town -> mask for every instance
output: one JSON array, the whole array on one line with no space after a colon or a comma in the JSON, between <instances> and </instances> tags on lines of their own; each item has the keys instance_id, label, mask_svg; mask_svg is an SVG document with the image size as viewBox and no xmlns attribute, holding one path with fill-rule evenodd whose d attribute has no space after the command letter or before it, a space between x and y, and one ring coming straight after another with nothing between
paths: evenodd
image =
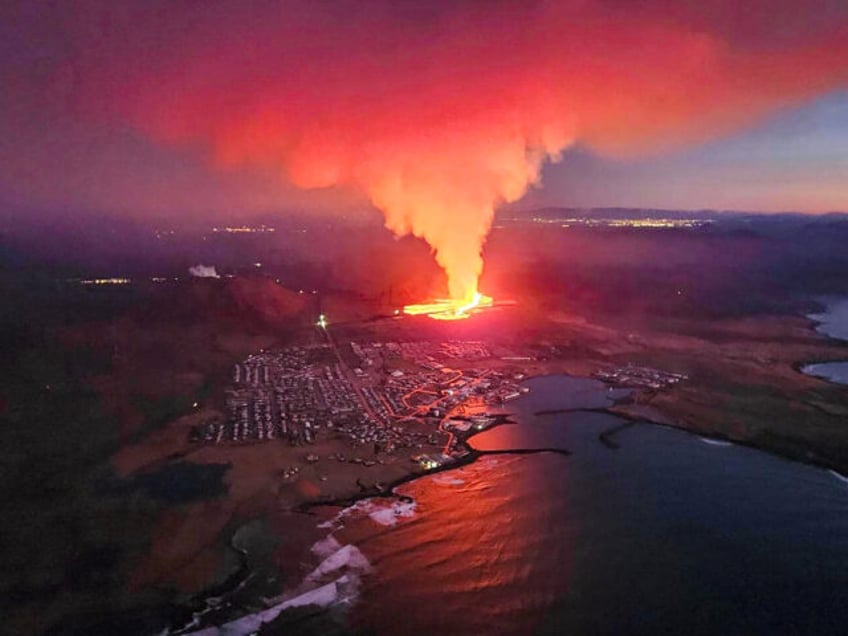
<instances>
[{"instance_id":1,"label":"town","mask_svg":"<svg viewBox=\"0 0 848 636\"><path fill-rule=\"evenodd\" d=\"M215 420L191 430L190 440L201 443L255 443L279 440L294 446L315 444L320 437L341 436L351 447L370 446L375 454L410 448L411 452L443 442L449 454L457 451L452 430L465 431L473 424L479 430L487 420L486 408L496 409L529 390L519 384L525 373L483 363L498 360L484 343L473 341L445 342L351 342L337 348L328 343L255 353L233 367L231 387L226 391L227 421ZM429 467L449 459L447 454L437 460L418 454L412 460Z\"/></svg>"},{"instance_id":2,"label":"town","mask_svg":"<svg viewBox=\"0 0 848 636\"><path fill-rule=\"evenodd\" d=\"M673 373L642 366L626 365L626 366L613 369L596 371L593 375L598 379L615 386L656 390L670 388L689 378L685 374Z\"/></svg>"}]
</instances>

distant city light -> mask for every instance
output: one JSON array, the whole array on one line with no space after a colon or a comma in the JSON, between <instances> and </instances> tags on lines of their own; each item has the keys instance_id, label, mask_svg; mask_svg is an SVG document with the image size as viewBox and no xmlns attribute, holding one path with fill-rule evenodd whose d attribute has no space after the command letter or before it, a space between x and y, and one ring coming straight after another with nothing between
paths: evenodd
<instances>
[{"instance_id":1,"label":"distant city light","mask_svg":"<svg viewBox=\"0 0 848 636\"><path fill-rule=\"evenodd\" d=\"M235 234L250 233L272 233L276 231L276 228L272 226L261 225L257 226L248 226L244 225L242 226L236 226L214 227L212 229L214 233L231 233Z\"/></svg>"},{"instance_id":2,"label":"distant city light","mask_svg":"<svg viewBox=\"0 0 848 636\"><path fill-rule=\"evenodd\" d=\"M84 279L79 281L80 284L87 285L123 285L131 283L131 279L127 278L120 278L115 277L111 278Z\"/></svg>"},{"instance_id":3,"label":"distant city light","mask_svg":"<svg viewBox=\"0 0 848 636\"><path fill-rule=\"evenodd\" d=\"M318 319L316 323L317 326L323 329L326 329L328 323L327 322L325 314L321 314Z\"/></svg>"},{"instance_id":4,"label":"distant city light","mask_svg":"<svg viewBox=\"0 0 848 636\"><path fill-rule=\"evenodd\" d=\"M563 228L569 228L573 226L622 228L620 227L637 228L698 228L712 223L712 219L680 219L658 218L613 219L576 217L558 218L534 217L529 221L536 224L553 225L558 225ZM517 222L523 219L512 219Z\"/></svg>"}]
</instances>

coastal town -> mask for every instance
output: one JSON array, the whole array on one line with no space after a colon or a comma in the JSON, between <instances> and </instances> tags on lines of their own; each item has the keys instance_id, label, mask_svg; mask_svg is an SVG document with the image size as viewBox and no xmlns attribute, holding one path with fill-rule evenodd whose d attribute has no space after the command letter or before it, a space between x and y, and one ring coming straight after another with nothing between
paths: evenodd
<instances>
[{"instance_id":1,"label":"coastal town","mask_svg":"<svg viewBox=\"0 0 848 636\"><path fill-rule=\"evenodd\" d=\"M427 470L454 462L468 452L463 439L500 421L506 405L530 390L522 382L528 375L522 364L535 359L524 351L496 350L481 341L348 342L338 346L329 338L324 342L254 353L233 367L230 387L225 392L227 418L215 418L191 429L190 442L210 444L251 444L277 441L292 447L304 447L303 460L308 464L326 460L375 466L392 457L405 456ZM630 364L622 367L597 370L593 377L610 385L652 391L673 388L687 376ZM334 439L343 442L342 448L323 457L314 450L323 441ZM287 471L292 479L300 472L297 464Z\"/></svg>"},{"instance_id":2,"label":"coastal town","mask_svg":"<svg viewBox=\"0 0 848 636\"><path fill-rule=\"evenodd\" d=\"M672 388L680 382L689 379L685 374L673 373L643 366L628 365L621 367L596 371L592 376L613 386L654 390L667 389Z\"/></svg>"},{"instance_id":3,"label":"coastal town","mask_svg":"<svg viewBox=\"0 0 848 636\"><path fill-rule=\"evenodd\" d=\"M191 430L190 440L199 443L256 443L277 440L293 446L309 446L329 437L343 438L351 449L372 448L374 460L334 453L332 460L376 464L381 457L405 450L413 461L428 469L455 459L463 451L456 446L453 431L465 431L473 424L478 431L494 419L486 411L499 409L528 390L520 385L526 374L513 368L510 356L495 357L483 342L453 341L449 342L352 342L338 348L327 343L255 353L233 367L231 387L226 391L227 420L215 419ZM444 445L444 452L436 457L420 453L422 448ZM317 454L307 453L306 461L318 461Z\"/></svg>"}]
</instances>

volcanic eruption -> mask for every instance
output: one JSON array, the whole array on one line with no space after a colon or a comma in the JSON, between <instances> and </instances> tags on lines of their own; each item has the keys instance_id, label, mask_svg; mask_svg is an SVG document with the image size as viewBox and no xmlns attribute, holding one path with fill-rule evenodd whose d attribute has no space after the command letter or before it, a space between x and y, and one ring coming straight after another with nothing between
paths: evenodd
<instances>
[{"instance_id":1,"label":"volcanic eruption","mask_svg":"<svg viewBox=\"0 0 848 636\"><path fill-rule=\"evenodd\" d=\"M403 312L409 315L427 315L434 319L449 320L468 318L473 310L492 306L493 299L475 290L470 300L439 299L431 303L406 305Z\"/></svg>"},{"instance_id":2,"label":"volcanic eruption","mask_svg":"<svg viewBox=\"0 0 848 636\"><path fill-rule=\"evenodd\" d=\"M745 21L737 0L721 0L692 6L661 0L628 3L606 0L514 2L368 2L293 0L270 3L192 3L169 6L166 12L141 2L134 11L106 10L103 32L82 31L73 71L84 112L117 117L159 141L199 148L224 168L264 167L302 188L336 188L361 194L384 214L386 227L399 236L411 234L426 241L446 276L446 300L407 307L405 312L443 318L464 318L473 307L492 302L478 290L484 244L497 206L520 199L540 178L542 165L576 142L598 154L625 157L710 139L848 81L848 17L843 3L832 0L805 2L754 0L744 3ZM798 26L797 11L821 17ZM139 28L148 21L159 28Z\"/></svg>"}]
</instances>

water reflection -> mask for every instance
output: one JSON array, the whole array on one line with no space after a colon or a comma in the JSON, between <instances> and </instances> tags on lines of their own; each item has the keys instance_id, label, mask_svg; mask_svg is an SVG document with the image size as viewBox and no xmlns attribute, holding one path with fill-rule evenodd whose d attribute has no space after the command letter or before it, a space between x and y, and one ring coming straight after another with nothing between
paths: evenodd
<instances>
[{"instance_id":1,"label":"water reflection","mask_svg":"<svg viewBox=\"0 0 848 636\"><path fill-rule=\"evenodd\" d=\"M838 633L848 620L848 487L826 471L793 463L747 448L711 445L683 432L639 423L616 433L617 449L601 443L598 435L621 421L609 414L580 412L537 417L532 414L547 408L581 408L586 401L600 400L604 385L545 378L530 381L530 396L515 403L520 424L498 428L472 438L477 448L565 447L574 453L569 457L552 453L490 456L471 466L413 482L402 489L418 501L417 515L386 529L363 517L340 531L343 541L357 544L377 568L365 579L361 600L352 611L353 626L364 633L529 634L658 634ZM579 400L569 389L586 391Z\"/></svg>"},{"instance_id":2,"label":"water reflection","mask_svg":"<svg viewBox=\"0 0 848 636\"><path fill-rule=\"evenodd\" d=\"M532 633L548 606L568 591L577 519L560 519L556 509L569 499L568 458L554 455L533 458L491 457L452 473L450 481L440 476L417 481L402 490L418 501L418 516L387 531L363 521L343 530L344 539L361 545L379 573L365 580L364 601L355 607L351 620L356 628L383 634L404 633L515 634ZM546 531L556 522L556 532ZM556 562L555 572L547 565Z\"/></svg>"}]
</instances>

